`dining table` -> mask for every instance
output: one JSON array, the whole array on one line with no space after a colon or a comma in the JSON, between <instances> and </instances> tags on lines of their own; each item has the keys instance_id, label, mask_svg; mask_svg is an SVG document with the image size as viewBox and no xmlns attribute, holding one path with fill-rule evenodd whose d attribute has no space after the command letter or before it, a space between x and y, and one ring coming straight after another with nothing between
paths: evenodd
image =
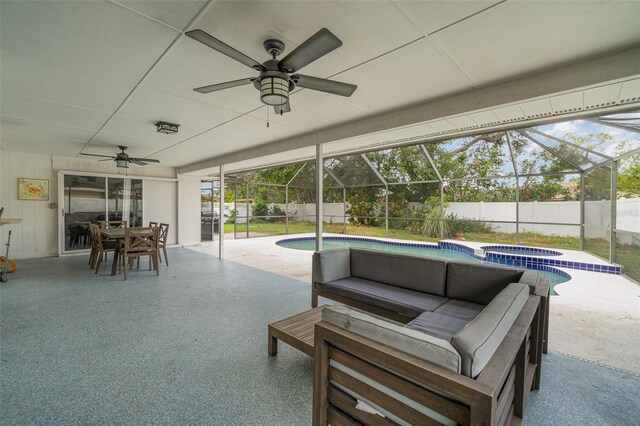
<instances>
[{"instance_id":1,"label":"dining table","mask_svg":"<svg viewBox=\"0 0 640 426\"><path fill-rule=\"evenodd\" d=\"M100 232L103 239L115 240L115 249L113 257L112 267L111 272L111 276L116 275L121 246L121 242L125 237L127 228L119 227L115 227L111 228L101 228ZM142 234L147 233L152 230L152 228L146 227L134 227L128 228L130 231L130 233L134 233L138 232Z\"/></svg>"}]
</instances>

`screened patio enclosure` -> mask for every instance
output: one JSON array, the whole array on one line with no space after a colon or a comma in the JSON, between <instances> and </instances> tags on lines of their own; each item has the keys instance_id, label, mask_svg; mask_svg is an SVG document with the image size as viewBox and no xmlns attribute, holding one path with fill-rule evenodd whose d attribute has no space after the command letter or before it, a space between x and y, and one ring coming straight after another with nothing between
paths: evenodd
<instances>
[{"instance_id":1,"label":"screened patio enclosure","mask_svg":"<svg viewBox=\"0 0 640 426\"><path fill-rule=\"evenodd\" d=\"M449 238L584 250L625 267L625 274L640 280L640 172L640 113L636 111L508 130L328 158L323 159L323 232L431 241ZM228 232L233 232L236 238L256 236L313 232L316 219L316 161L302 163L226 176L225 214Z\"/></svg>"}]
</instances>

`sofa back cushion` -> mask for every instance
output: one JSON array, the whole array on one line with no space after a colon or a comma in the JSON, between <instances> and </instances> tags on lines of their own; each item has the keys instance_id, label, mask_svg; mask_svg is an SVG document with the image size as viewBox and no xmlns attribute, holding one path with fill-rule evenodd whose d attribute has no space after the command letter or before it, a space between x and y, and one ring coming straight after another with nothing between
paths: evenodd
<instances>
[{"instance_id":1,"label":"sofa back cushion","mask_svg":"<svg viewBox=\"0 0 640 426\"><path fill-rule=\"evenodd\" d=\"M461 357L451 344L445 340L434 337L418 331L409 329L400 324L381 317L341 305L324 307L322 314L322 320L369 339L407 353L456 373L461 373Z\"/></svg>"},{"instance_id":2,"label":"sofa back cushion","mask_svg":"<svg viewBox=\"0 0 640 426\"><path fill-rule=\"evenodd\" d=\"M454 299L458 299L478 304L485 305L489 304L494 298L500 292L511 283L517 283L523 274L524 270L487 265L459 262L449 262L447 266L446 283L446 297Z\"/></svg>"},{"instance_id":3,"label":"sofa back cushion","mask_svg":"<svg viewBox=\"0 0 640 426\"><path fill-rule=\"evenodd\" d=\"M445 283L446 261L416 256L351 248L350 252L351 260L351 275L396 286L439 296L445 296Z\"/></svg>"},{"instance_id":4,"label":"sofa back cushion","mask_svg":"<svg viewBox=\"0 0 640 426\"><path fill-rule=\"evenodd\" d=\"M462 357L462 374L475 379L487 364L509 331L529 297L529 288L526 284L514 283L509 285L496 296L483 310L477 317L451 339L451 344Z\"/></svg>"},{"instance_id":5,"label":"sofa back cushion","mask_svg":"<svg viewBox=\"0 0 640 426\"><path fill-rule=\"evenodd\" d=\"M314 283L320 283L324 284L333 281L346 278L351 275L350 268L350 258L349 247L342 249L337 249L318 252L314 252L312 262L312 278Z\"/></svg>"}]
</instances>

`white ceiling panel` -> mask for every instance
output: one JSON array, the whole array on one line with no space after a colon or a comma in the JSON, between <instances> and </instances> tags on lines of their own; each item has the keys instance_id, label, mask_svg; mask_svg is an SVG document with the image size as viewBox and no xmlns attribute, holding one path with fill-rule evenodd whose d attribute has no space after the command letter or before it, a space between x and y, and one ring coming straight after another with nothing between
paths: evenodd
<instances>
[{"instance_id":1,"label":"white ceiling panel","mask_svg":"<svg viewBox=\"0 0 640 426\"><path fill-rule=\"evenodd\" d=\"M343 97L307 89L303 89L292 93L290 97L291 111L281 116L274 114L272 107L269 112L270 121L293 128L303 132L341 122L345 121L352 118L364 115L364 111L360 108L346 103ZM266 118L266 108L261 108L249 114L253 117L264 121Z\"/></svg>"},{"instance_id":2,"label":"white ceiling panel","mask_svg":"<svg viewBox=\"0 0 640 426\"><path fill-rule=\"evenodd\" d=\"M145 1L137 0L120 0L116 2L125 6L136 10L144 14L181 30L184 30L188 24L199 12L207 2L207 0L176 0L172 1L164 0Z\"/></svg>"},{"instance_id":3,"label":"white ceiling panel","mask_svg":"<svg viewBox=\"0 0 640 426\"><path fill-rule=\"evenodd\" d=\"M125 83L60 65L33 57L1 49L0 54L1 61L0 90L20 95L103 112L113 112L120 104L134 86Z\"/></svg>"},{"instance_id":4,"label":"white ceiling panel","mask_svg":"<svg viewBox=\"0 0 640 426\"><path fill-rule=\"evenodd\" d=\"M490 1L483 1L479 0L469 1L408 1L402 0L398 3L405 9L407 13L423 32L426 35L452 24L489 7L500 2L496 0Z\"/></svg>"},{"instance_id":5,"label":"white ceiling panel","mask_svg":"<svg viewBox=\"0 0 640 426\"><path fill-rule=\"evenodd\" d=\"M372 1L364 2L286 1L249 1L231 2L223 1L215 3L195 25L259 62L263 62L269 58L263 47L264 40L271 38L281 39L286 45L285 55L323 27L327 28L343 41L343 45L322 58L302 69L301 73L322 77L326 77L399 47L408 42L421 36L420 32L414 28L393 2ZM240 74L236 79L245 76Z\"/></svg>"},{"instance_id":6,"label":"white ceiling panel","mask_svg":"<svg viewBox=\"0 0 640 426\"><path fill-rule=\"evenodd\" d=\"M20 135L8 141L2 141L2 148L6 150L25 152L31 152L42 153L46 149L46 153L56 155L71 157L75 156L80 150L84 143L79 141L73 141L53 138L49 136L38 136Z\"/></svg>"},{"instance_id":7,"label":"white ceiling panel","mask_svg":"<svg viewBox=\"0 0 640 426\"><path fill-rule=\"evenodd\" d=\"M94 130L83 129L39 122L26 119L9 117L2 117L0 120L0 136L3 141L10 141L16 139L24 140L24 137L35 136L46 136L57 139L75 140L76 141L85 142L91 138L95 132Z\"/></svg>"},{"instance_id":8,"label":"white ceiling panel","mask_svg":"<svg viewBox=\"0 0 640 426\"><path fill-rule=\"evenodd\" d=\"M498 118L504 123L519 121L524 119L525 115L518 105L509 105L507 106L493 109L493 111Z\"/></svg>"},{"instance_id":9,"label":"white ceiling panel","mask_svg":"<svg viewBox=\"0 0 640 426\"><path fill-rule=\"evenodd\" d=\"M249 142L231 136L218 134L211 132L197 136L184 143L174 146L153 154L153 158L158 158L164 165L179 166L192 162L209 158L219 152L226 154L250 146Z\"/></svg>"},{"instance_id":10,"label":"white ceiling panel","mask_svg":"<svg viewBox=\"0 0 640 426\"><path fill-rule=\"evenodd\" d=\"M457 90L472 88L465 76L444 57L438 51L429 40L423 39L409 46L339 75L334 79L357 84L358 88L351 97L343 99L346 103L356 106L370 113L379 112L428 99L437 98Z\"/></svg>"},{"instance_id":11,"label":"white ceiling panel","mask_svg":"<svg viewBox=\"0 0 640 426\"><path fill-rule=\"evenodd\" d=\"M259 98L259 91L252 85L237 87L207 94L201 94L192 90L197 87L257 76L257 72L187 37L183 37L153 70L145 80L144 85L175 94L183 97L212 105L235 112L244 113L263 105Z\"/></svg>"},{"instance_id":12,"label":"white ceiling panel","mask_svg":"<svg viewBox=\"0 0 640 426\"><path fill-rule=\"evenodd\" d=\"M174 30L106 1L26 1L24 2L2 2L1 27L2 49L8 49L110 77L127 82L137 82L179 34Z\"/></svg>"},{"instance_id":13,"label":"white ceiling panel","mask_svg":"<svg viewBox=\"0 0 640 426\"><path fill-rule=\"evenodd\" d=\"M297 130L271 121L267 128L266 114L262 119L249 116L243 116L224 125L214 129L212 132L219 135L228 136L239 139L245 140L250 142L247 146L254 146L258 144L291 136L300 132Z\"/></svg>"},{"instance_id":14,"label":"white ceiling panel","mask_svg":"<svg viewBox=\"0 0 640 426\"><path fill-rule=\"evenodd\" d=\"M28 119L41 122L86 129L97 130L104 124L109 117L109 114L104 113L81 108L78 108L33 98L29 98L9 93L0 92L0 115L4 117L10 117Z\"/></svg>"},{"instance_id":15,"label":"white ceiling panel","mask_svg":"<svg viewBox=\"0 0 640 426\"><path fill-rule=\"evenodd\" d=\"M509 77L608 51L640 41L640 1L611 1L515 1L502 4L435 34L433 38L474 82L481 84L505 79Z\"/></svg>"},{"instance_id":16,"label":"white ceiling panel","mask_svg":"<svg viewBox=\"0 0 640 426\"><path fill-rule=\"evenodd\" d=\"M180 128L177 137L181 140L185 139L182 131L184 128L201 132L239 116L236 113L200 102L195 101L150 88L145 86L138 88L117 114L123 116L141 121L149 129L153 128L147 124L152 124L160 120L180 124Z\"/></svg>"}]
</instances>

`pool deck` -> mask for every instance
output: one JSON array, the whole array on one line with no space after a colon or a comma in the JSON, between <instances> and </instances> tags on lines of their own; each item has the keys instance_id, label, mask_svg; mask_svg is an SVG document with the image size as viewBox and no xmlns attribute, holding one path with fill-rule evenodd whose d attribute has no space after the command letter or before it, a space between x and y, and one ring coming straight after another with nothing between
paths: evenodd
<instances>
[{"instance_id":1,"label":"pool deck","mask_svg":"<svg viewBox=\"0 0 640 426\"><path fill-rule=\"evenodd\" d=\"M572 280L554 287L558 295L551 298L550 319L550 349L554 351L640 375L640 359L637 349L640 345L640 285L624 276L557 267L572 276ZM302 281L310 285L312 251L290 249L276 245L277 241L285 238L314 236L314 234L300 234L293 236L277 236L232 240L225 240L225 258ZM566 260L602 264L608 264L601 259L584 252L558 249ZM214 256L218 255L218 241L188 248ZM492 244L450 240L476 248ZM325 234L325 236L344 236L337 234Z\"/></svg>"}]
</instances>

